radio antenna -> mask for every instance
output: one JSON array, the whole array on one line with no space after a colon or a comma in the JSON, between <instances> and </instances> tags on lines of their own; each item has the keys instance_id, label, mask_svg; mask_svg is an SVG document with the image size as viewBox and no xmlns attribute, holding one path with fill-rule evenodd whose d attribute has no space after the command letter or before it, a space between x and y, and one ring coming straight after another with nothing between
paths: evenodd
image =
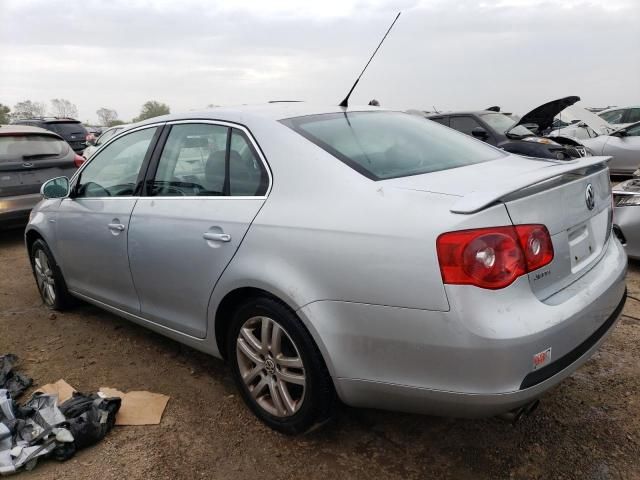
<instances>
[{"instance_id":1,"label":"radio antenna","mask_svg":"<svg viewBox=\"0 0 640 480\"><path fill-rule=\"evenodd\" d=\"M369 65L381 46L393 27L400 16L401 12L398 13L394 20L380 42L375 50L369 59L367 63L351 88L344 100L338 105L345 108L348 107L348 102L349 98L354 90L363 74L366 70Z\"/></svg>"}]
</instances>

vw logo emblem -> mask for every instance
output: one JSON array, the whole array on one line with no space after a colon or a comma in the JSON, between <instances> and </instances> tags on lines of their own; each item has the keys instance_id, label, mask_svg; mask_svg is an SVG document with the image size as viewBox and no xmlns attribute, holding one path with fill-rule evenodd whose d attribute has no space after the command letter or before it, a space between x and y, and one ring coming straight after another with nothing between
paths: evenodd
<instances>
[{"instance_id":1,"label":"vw logo emblem","mask_svg":"<svg viewBox=\"0 0 640 480\"><path fill-rule=\"evenodd\" d=\"M592 184L589 183L586 188L585 195L585 199L586 205L589 210L593 210L595 206L595 195L594 190Z\"/></svg>"}]
</instances>

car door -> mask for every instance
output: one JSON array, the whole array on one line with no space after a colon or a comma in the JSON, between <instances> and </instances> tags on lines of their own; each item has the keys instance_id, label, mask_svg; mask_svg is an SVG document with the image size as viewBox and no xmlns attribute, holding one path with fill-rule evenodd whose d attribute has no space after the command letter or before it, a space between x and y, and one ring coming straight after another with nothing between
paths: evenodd
<instances>
[{"instance_id":1,"label":"car door","mask_svg":"<svg viewBox=\"0 0 640 480\"><path fill-rule=\"evenodd\" d=\"M626 135L621 136L613 135L609 136L604 146L602 153L604 155L610 155L613 157L609 164L612 171L616 172L631 173L640 167L640 123L625 129Z\"/></svg>"},{"instance_id":2,"label":"car door","mask_svg":"<svg viewBox=\"0 0 640 480\"><path fill-rule=\"evenodd\" d=\"M139 301L132 281L127 254L127 237L131 213L138 197L145 168L161 127L151 126L135 130L108 145L87 162L74 180L70 197L62 200L57 217L57 248L68 288L72 291L129 312L139 312Z\"/></svg>"},{"instance_id":3,"label":"car door","mask_svg":"<svg viewBox=\"0 0 640 480\"><path fill-rule=\"evenodd\" d=\"M210 297L217 281L237 250L251 223L264 203L270 184L270 173L248 131L242 127L212 122L176 122L170 128L164 147L152 162L145 185L145 192L133 209L129 233L129 259L133 278L140 300L142 315L148 320L195 337L205 338L207 330L207 310Z\"/></svg>"}]
</instances>

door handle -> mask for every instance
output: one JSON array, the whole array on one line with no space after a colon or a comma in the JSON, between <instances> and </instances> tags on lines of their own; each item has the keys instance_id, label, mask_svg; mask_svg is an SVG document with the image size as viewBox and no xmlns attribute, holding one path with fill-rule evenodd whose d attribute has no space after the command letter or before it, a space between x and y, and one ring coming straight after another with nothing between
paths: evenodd
<instances>
[{"instance_id":1,"label":"door handle","mask_svg":"<svg viewBox=\"0 0 640 480\"><path fill-rule=\"evenodd\" d=\"M123 224L115 223L110 223L109 225L108 223L108 228L113 231L121 232L125 230L125 226Z\"/></svg>"},{"instance_id":2,"label":"door handle","mask_svg":"<svg viewBox=\"0 0 640 480\"><path fill-rule=\"evenodd\" d=\"M211 241L216 241L227 242L231 241L231 235L224 233L217 233L207 232L203 234L203 238L206 240Z\"/></svg>"}]
</instances>

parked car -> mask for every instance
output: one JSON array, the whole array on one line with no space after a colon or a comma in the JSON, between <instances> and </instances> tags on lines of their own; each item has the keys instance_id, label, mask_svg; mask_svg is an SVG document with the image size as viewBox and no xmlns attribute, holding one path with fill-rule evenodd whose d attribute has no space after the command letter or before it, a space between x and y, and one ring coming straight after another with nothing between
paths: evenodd
<instances>
[{"instance_id":1,"label":"parked car","mask_svg":"<svg viewBox=\"0 0 640 480\"><path fill-rule=\"evenodd\" d=\"M615 107L604 110L598 113L599 116L609 123L621 128L625 127L633 123L640 122L640 106L631 106L629 107Z\"/></svg>"},{"instance_id":2,"label":"parked car","mask_svg":"<svg viewBox=\"0 0 640 480\"><path fill-rule=\"evenodd\" d=\"M614 186L613 192L615 209L614 214L615 221L614 230L619 239L624 246L629 257L633 259L640 259L640 207L640 177L636 177L618 184Z\"/></svg>"},{"instance_id":3,"label":"parked car","mask_svg":"<svg viewBox=\"0 0 640 480\"><path fill-rule=\"evenodd\" d=\"M609 168L613 174L626 175L632 175L640 166L640 122L628 126L615 131L609 135L600 135L594 138L582 140L583 144L587 146L595 155L604 155L613 157L609 163Z\"/></svg>"},{"instance_id":4,"label":"parked car","mask_svg":"<svg viewBox=\"0 0 640 480\"><path fill-rule=\"evenodd\" d=\"M636 127L640 122L618 129L598 116L577 105L573 104L556 115L553 128L544 132L547 137L557 139L563 142L572 139L581 144L593 154L611 156L609 167L612 173L618 175L631 175L640 165L640 137Z\"/></svg>"},{"instance_id":5,"label":"parked car","mask_svg":"<svg viewBox=\"0 0 640 480\"><path fill-rule=\"evenodd\" d=\"M70 118L48 117L37 117L39 118L22 119L12 121L12 124L21 125L27 125L47 129L57 134L65 140L72 148L76 153L81 153L85 147L86 138L89 133L80 121Z\"/></svg>"},{"instance_id":6,"label":"parked car","mask_svg":"<svg viewBox=\"0 0 640 480\"><path fill-rule=\"evenodd\" d=\"M586 150L577 142L570 140L564 144L554 140L536 135L527 125L535 124L536 128L542 130L552 123L555 113L563 108L562 99L551 104L546 104L524 116L518 122L503 113L490 110L474 111L459 111L424 115L429 119L454 129L512 153L526 156L557 159L562 160L581 157L587 154Z\"/></svg>"},{"instance_id":7,"label":"parked car","mask_svg":"<svg viewBox=\"0 0 640 480\"><path fill-rule=\"evenodd\" d=\"M49 179L63 175L71 176L84 159L78 156L60 136L50 131L38 128L18 125L0 126L0 229L26 223L30 211L42 198L39 192L42 184Z\"/></svg>"},{"instance_id":8,"label":"parked car","mask_svg":"<svg viewBox=\"0 0 640 480\"><path fill-rule=\"evenodd\" d=\"M323 108L291 103L161 116L139 124L105 144L72 178L54 178L43 186L44 199L35 209L24 235L37 284L46 305L61 310L75 296L195 348L227 360L245 403L265 424L285 433L302 432L330 417L337 397L349 405L445 415L482 416L532 410L539 396L573 372L593 354L614 326L625 303L626 256L620 242L611 234L612 198L605 156L559 161L518 157L416 116L375 107Z\"/></svg>"},{"instance_id":9,"label":"parked car","mask_svg":"<svg viewBox=\"0 0 640 480\"><path fill-rule=\"evenodd\" d=\"M97 139L88 139L86 147L81 155L87 159L102 145L119 133L130 127L130 123L107 128Z\"/></svg>"}]
</instances>

